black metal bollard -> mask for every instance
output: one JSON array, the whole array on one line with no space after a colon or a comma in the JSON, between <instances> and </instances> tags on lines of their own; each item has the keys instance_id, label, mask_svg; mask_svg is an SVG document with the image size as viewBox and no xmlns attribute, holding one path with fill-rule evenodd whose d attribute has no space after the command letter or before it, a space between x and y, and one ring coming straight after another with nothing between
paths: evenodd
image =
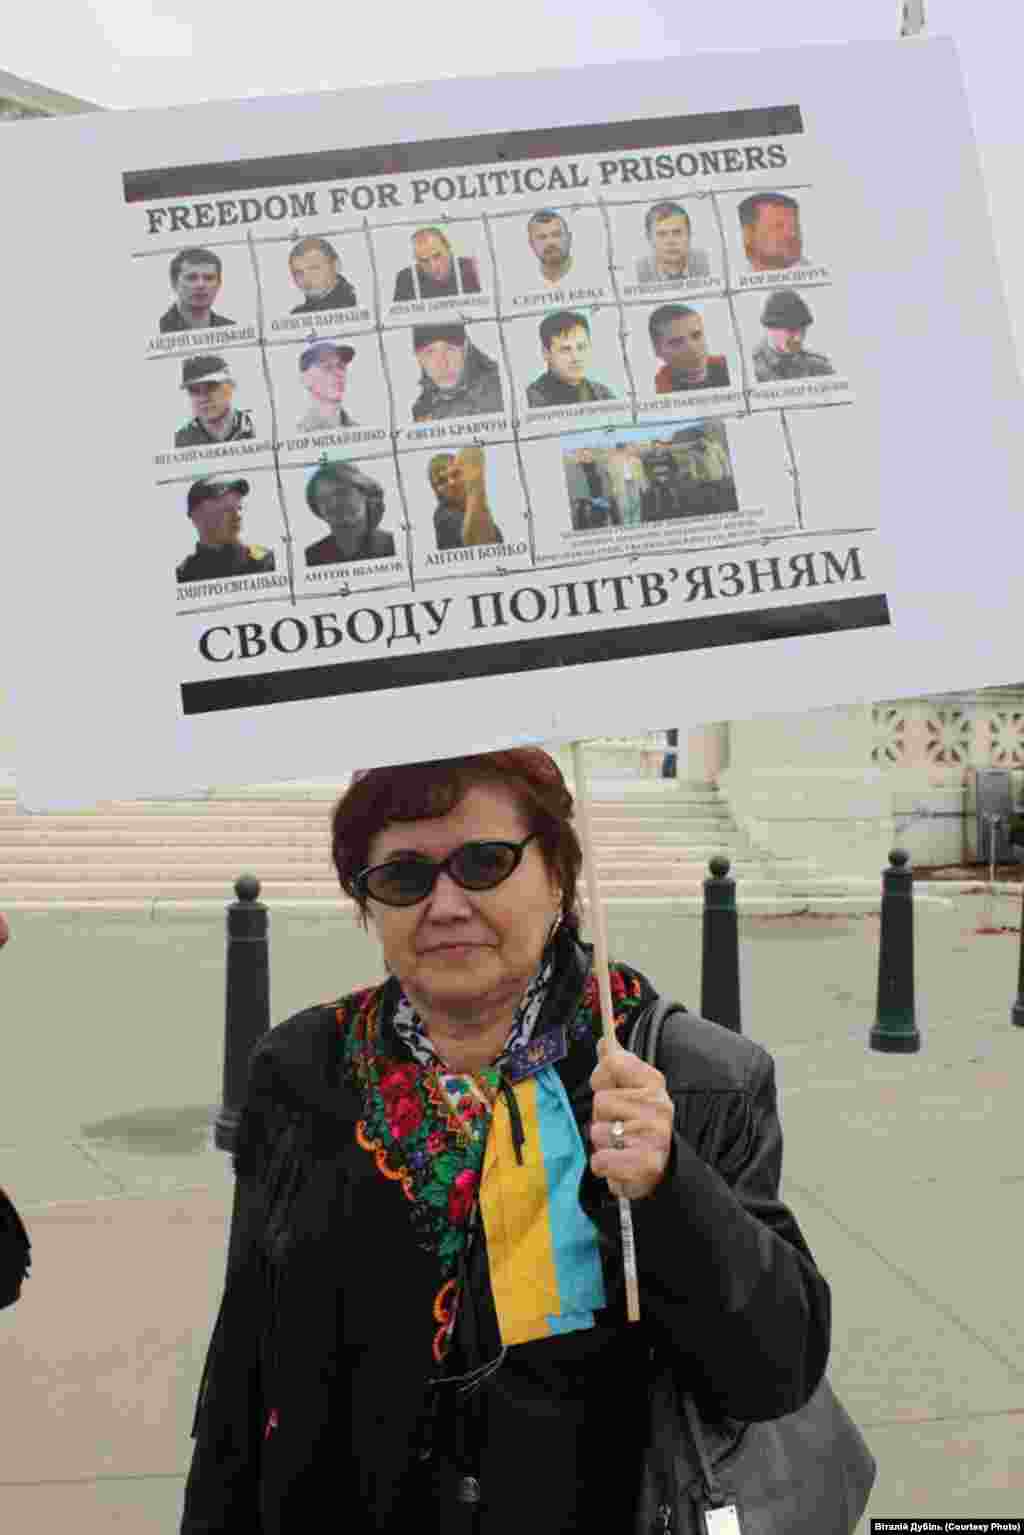
<instances>
[{"instance_id":1,"label":"black metal bollard","mask_svg":"<svg viewBox=\"0 0 1024 1535\"><path fill-rule=\"evenodd\" d=\"M913 919L913 879L907 851L895 849L890 852L890 865L883 873L876 1021L870 1032L871 1049L889 1053L912 1053L920 1050L921 1038L915 1021Z\"/></svg>"},{"instance_id":2,"label":"black metal bollard","mask_svg":"<svg viewBox=\"0 0 1024 1535\"><path fill-rule=\"evenodd\" d=\"M1011 1009L1011 1024L1020 1027L1024 1027L1024 891L1022 891L1021 922L1019 957L1018 986L1018 993L1017 998Z\"/></svg>"},{"instance_id":3,"label":"black metal bollard","mask_svg":"<svg viewBox=\"0 0 1024 1535\"><path fill-rule=\"evenodd\" d=\"M730 861L717 855L708 862L711 877L705 879L702 943L701 1015L738 1033L742 1033L741 1022L738 932L738 922L735 893L735 880L729 877Z\"/></svg>"},{"instance_id":4,"label":"black metal bollard","mask_svg":"<svg viewBox=\"0 0 1024 1535\"><path fill-rule=\"evenodd\" d=\"M214 1142L219 1149L233 1152L246 1086L249 1056L256 1041L270 1029L268 927L268 910L258 899L260 882L252 875L242 875L235 883L236 901L227 907L227 952L223 1102L215 1123Z\"/></svg>"}]
</instances>

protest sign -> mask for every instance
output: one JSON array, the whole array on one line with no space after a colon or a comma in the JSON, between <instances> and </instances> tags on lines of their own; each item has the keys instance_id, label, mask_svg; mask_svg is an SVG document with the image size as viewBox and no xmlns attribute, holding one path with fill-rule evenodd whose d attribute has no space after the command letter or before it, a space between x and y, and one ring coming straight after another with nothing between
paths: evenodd
<instances>
[{"instance_id":1,"label":"protest sign","mask_svg":"<svg viewBox=\"0 0 1024 1535\"><path fill-rule=\"evenodd\" d=\"M1005 680L1007 571L997 560L985 591L961 578L968 509L975 538L1011 540L1018 380L954 52L941 40L742 54L32 124L2 173L33 257L5 250L8 294L28 279L32 296L8 316L8 358L27 409L8 445L18 792L29 809L220 782L299 776L510 743L644 729L666 717L699 720ZM928 135L908 133L907 101Z\"/></svg>"}]
</instances>

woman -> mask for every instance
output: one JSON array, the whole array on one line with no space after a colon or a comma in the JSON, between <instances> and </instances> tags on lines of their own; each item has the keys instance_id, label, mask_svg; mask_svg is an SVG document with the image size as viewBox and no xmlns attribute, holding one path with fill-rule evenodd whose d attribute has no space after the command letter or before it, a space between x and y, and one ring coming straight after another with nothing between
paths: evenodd
<instances>
[{"instance_id":1,"label":"woman","mask_svg":"<svg viewBox=\"0 0 1024 1535\"><path fill-rule=\"evenodd\" d=\"M306 485L306 500L311 511L329 525L330 533L305 549L306 567L375 559L395 556L395 545L392 535L379 529L384 511L383 490L378 483L350 462L326 463L315 471Z\"/></svg>"},{"instance_id":2,"label":"woman","mask_svg":"<svg viewBox=\"0 0 1024 1535\"><path fill-rule=\"evenodd\" d=\"M830 1293L778 1191L782 1151L771 1059L756 1045L695 1017L665 1031L658 1069L603 1041L591 951L578 940L575 890L580 861L570 797L555 762L540 749L522 749L370 771L357 777L333 812L333 855L340 881L380 940L388 981L297 1014L256 1044L236 1150L237 1198L225 1291L199 1394L182 1532L284 1535L316 1529L510 1532L631 1531L647 1423L648 1348L655 1341L709 1413L750 1420L784 1415L807 1401L825 1370L829 1344ZM607 1179L632 1199L643 1320L626 1322L617 1201ZM619 1042L656 993L640 973L619 963L610 970Z\"/></svg>"}]
</instances>

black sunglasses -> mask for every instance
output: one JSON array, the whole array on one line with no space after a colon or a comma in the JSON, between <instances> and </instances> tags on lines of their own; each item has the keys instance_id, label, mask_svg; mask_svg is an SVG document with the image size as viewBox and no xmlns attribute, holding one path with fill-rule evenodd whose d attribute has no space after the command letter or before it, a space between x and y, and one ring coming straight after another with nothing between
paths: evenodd
<instances>
[{"instance_id":1,"label":"black sunglasses","mask_svg":"<svg viewBox=\"0 0 1024 1535\"><path fill-rule=\"evenodd\" d=\"M471 891L481 891L493 889L507 879L520 864L527 844L538 835L535 831L519 842L496 840L470 841L453 850L444 860L436 862L424 856L409 854L365 869L355 876L352 883L355 896L363 901L369 897L384 904L401 907L417 904L430 894L443 870L461 888Z\"/></svg>"}]
</instances>

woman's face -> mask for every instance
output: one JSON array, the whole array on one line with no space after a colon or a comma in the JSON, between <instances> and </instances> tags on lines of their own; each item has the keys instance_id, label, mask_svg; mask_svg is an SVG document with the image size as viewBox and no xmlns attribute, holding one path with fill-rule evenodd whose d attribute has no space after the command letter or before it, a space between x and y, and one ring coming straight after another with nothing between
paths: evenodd
<instances>
[{"instance_id":1,"label":"woman's face","mask_svg":"<svg viewBox=\"0 0 1024 1535\"><path fill-rule=\"evenodd\" d=\"M517 870L491 891L473 892L463 890L443 871L429 896L413 907L393 908L370 899L366 909L382 946L384 959L428 1025L432 1009L469 1014L482 1004L514 1006L537 968L553 921L560 909L560 893L535 840L527 845ZM444 817L388 824L369 843L369 864L379 864L403 852L415 852L439 861L467 840L521 841L531 830L512 793L499 784L471 787L452 811Z\"/></svg>"}]
</instances>

